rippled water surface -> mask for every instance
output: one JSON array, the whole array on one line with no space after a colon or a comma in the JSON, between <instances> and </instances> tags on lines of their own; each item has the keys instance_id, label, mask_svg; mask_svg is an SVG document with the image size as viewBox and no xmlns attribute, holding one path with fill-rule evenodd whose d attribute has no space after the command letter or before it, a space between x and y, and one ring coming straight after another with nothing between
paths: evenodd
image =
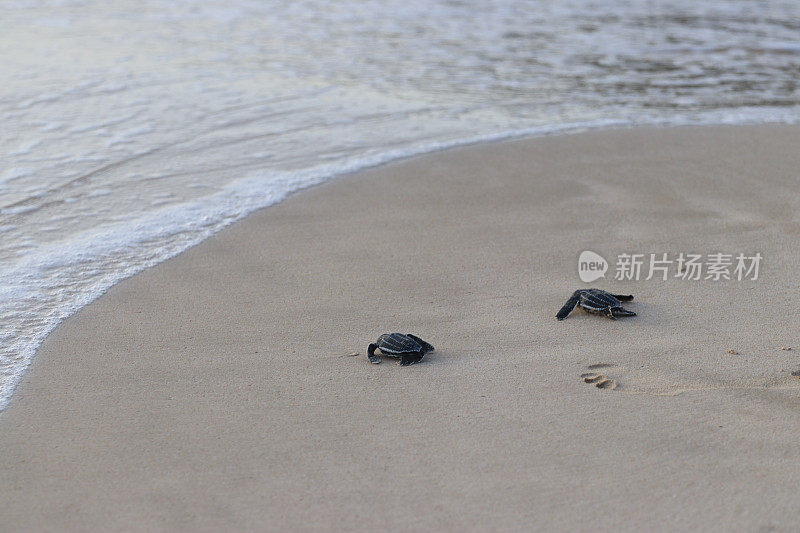
<instances>
[{"instance_id":1,"label":"rippled water surface","mask_svg":"<svg viewBox=\"0 0 800 533\"><path fill-rule=\"evenodd\" d=\"M350 170L469 141L615 125L648 124L795 122L800 118L800 3L773 1L628 1L588 0L523 2L439 0L370 1L120 0L112 2L0 0L0 331L0 405L2 409L41 340L60 321L119 280L179 252L254 209L279 201L288 193Z\"/></svg>"}]
</instances>

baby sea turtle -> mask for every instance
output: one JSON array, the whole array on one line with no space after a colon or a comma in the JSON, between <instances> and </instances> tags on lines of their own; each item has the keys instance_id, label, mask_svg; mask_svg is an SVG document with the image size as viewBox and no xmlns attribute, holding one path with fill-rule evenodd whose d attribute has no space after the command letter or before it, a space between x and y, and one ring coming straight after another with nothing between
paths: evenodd
<instances>
[{"instance_id":1,"label":"baby sea turtle","mask_svg":"<svg viewBox=\"0 0 800 533\"><path fill-rule=\"evenodd\" d=\"M637 316L634 312L627 310L622 307L622 301L632 301L633 295L614 295L602 290L593 288L576 290L557 314L555 319L563 320L578 306L590 313L595 314L601 314L613 319L620 317Z\"/></svg>"},{"instance_id":2,"label":"baby sea turtle","mask_svg":"<svg viewBox=\"0 0 800 533\"><path fill-rule=\"evenodd\" d=\"M399 365L404 366L414 364L419 362L427 352L434 351L434 347L413 334L390 333L381 335L376 342L368 346L368 357L371 362L376 364L380 363L380 358L375 354L375 350L379 348L383 355L396 358L400 358Z\"/></svg>"}]
</instances>

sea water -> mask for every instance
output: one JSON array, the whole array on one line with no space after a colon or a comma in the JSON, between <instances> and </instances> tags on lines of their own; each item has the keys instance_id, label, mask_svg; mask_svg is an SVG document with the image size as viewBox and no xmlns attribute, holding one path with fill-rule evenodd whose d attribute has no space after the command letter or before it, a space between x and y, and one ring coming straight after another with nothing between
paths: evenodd
<instances>
[{"instance_id":1,"label":"sea water","mask_svg":"<svg viewBox=\"0 0 800 533\"><path fill-rule=\"evenodd\" d=\"M338 0L334 2L302 0L0 0L0 410L4 407L40 342L59 322L122 279L177 254L252 211L279 201L289 193L344 173L402 157L475 141L612 126L787 122L800 119L800 2L737 0L538 0Z\"/></svg>"}]
</instances>

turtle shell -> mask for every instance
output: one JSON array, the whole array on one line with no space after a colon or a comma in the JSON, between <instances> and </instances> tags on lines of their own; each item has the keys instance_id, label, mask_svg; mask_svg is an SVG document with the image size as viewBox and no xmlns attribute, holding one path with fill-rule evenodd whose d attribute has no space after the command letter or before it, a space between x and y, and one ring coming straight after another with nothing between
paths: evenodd
<instances>
[{"instance_id":1,"label":"turtle shell","mask_svg":"<svg viewBox=\"0 0 800 533\"><path fill-rule=\"evenodd\" d=\"M423 347L418 341L405 334L399 333L393 333L389 334L384 334L379 337L376 344L383 354L388 355L398 355L406 353L418 353L422 351Z\"/></svg>"},{"instance_id":2,"label":"turtle shell","mask_svg":"<svg viewBox=\"0 0 800 533\"><path fill-rule=\"evenodd\" d=\"M588 289L581 292L581 304L584 308L595 309L604 309L621 307L622 305L621 301L608 292L598 289Z\"/></svg>"}]
</instances>

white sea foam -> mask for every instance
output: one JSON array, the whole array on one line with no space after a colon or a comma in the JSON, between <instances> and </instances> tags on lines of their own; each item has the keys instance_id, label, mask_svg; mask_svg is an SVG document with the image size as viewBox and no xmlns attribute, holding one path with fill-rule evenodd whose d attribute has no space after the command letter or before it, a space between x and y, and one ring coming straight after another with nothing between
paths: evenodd
<instances>
[{"instance_id":1,"label":"white sea foam","mask_svg":"<svg viewBox=\"0 0 800 533\"><path fill-rule=\"evenodd\" d=\"M175 255L254 210L282 200L287 194L344 173L403 157L472 142L611 126L796 122L800 118L798 89L800 5L776 0L759 3L758 9L736 0L709 1L675 0L662 7L648 1L578 0L570 3L464 2L452 0L232 1L159 0L81 1L6 2L0 24L0 44L8 51L0 60L7 79L0 87L0 118L8 134L0 139L0 346L0 410L5 405L42 339L62 320L120 280Z\"/></svg>"}]
</instances>

